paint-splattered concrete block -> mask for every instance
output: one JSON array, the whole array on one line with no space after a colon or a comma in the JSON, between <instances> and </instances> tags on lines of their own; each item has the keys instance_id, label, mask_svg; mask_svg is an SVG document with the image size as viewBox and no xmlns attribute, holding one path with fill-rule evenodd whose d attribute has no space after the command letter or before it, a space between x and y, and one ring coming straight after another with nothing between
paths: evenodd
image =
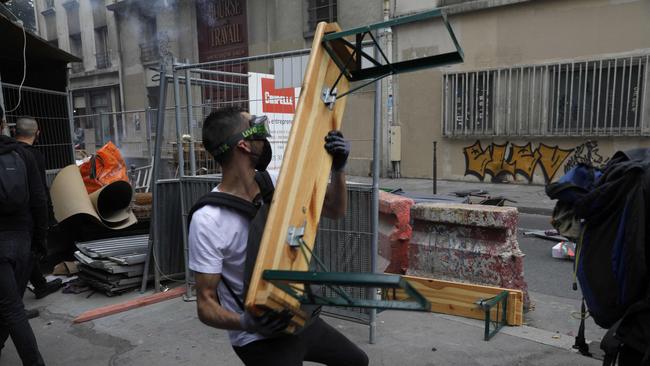
<instances>
[{"instance_id":1,"label":"paint-splattered concrete block","mask_svg":"<svg viewBox=\"0 0 650 366\"><path fill-rule=\"evenodd\" d=\"M385 263L380 270L390 273L404 274L407 270L408 264L408 247L412 232L412 228L410 224L410 214L414 201L408 198L380 191L379 200L380 219L379 222L379 256L383 259L381 262Z\"/></svg>"},{"instance_id":2,"label":"paint-splattered concrete block","mask_svg":"<svg viewBox=\"0 0 650 366\"><path fill-rule=\"evenodd\" d=\"M460 204L430 203L414 204L411 210L411 220L414 230L409 244L408 263L408 274L523 290L524 294L524 304L528 308L529 300L523 269L523 261L524 255L519 248L516 235L517 231L518 213L516 208Z\"/></svg>"}]
</instances>

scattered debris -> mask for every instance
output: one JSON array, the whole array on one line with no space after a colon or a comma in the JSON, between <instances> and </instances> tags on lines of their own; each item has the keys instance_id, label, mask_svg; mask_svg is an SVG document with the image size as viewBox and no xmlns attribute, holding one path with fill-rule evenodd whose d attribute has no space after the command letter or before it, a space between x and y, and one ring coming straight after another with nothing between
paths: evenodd
<instances>
[{"instance_id":1,"label":"scattered debris","mask_svg":"<svg viewBox=\"0 0 650 366\"><path fill-rule=\"evenodd\" d=\"M534 236L539 238L557 242L560 241L568 241L569 239L565 237L560 235L556 230L530 230L524 231L523 236Z\"/></svg>"},{"instance_id":2,"label":"scattered debris","mask_svg":"<svg viewBox=\"0 0 650 366\"><path fill-rule=\"evenodd\" d=\"M91 289L86 282L79 278L77 278L73 280L66 283L65 284L62 291L64 293L79 294L85 292L92 290Z\"/></svg>"},{"instance_id":3,"label":"scattered debris","mask_svg":"<svg viewBox=\"0 0 650 366\"><path fill-rule=\"evenodd\" d=\"M52 274L55 275L63 275L67 276L75 274L79 272L78 266L78 262L74 261L65 261L56 265L53 270Z\"/></svg>"},{"instance_id":4,"label":"scattered debris","mask_svg":"<svg viewBox=\"0 0 650 366\"><path fill-rule=\"evenodd\" d=\"M568 241L562 241L553 246L552 251L552 257L562 259L574 259L575 255L576 244L572 242Z\"/></svg>"},{"instance_id":5,"label":"scattered debris","mask_svg":"<svg viewBox=\"0 0 650 366\"><path fill-rule=\"evenodd\" d=\"M89 286L110 296L123 293L140 285L144 271L144 263L148 246L148 235L131 236L98 240L76 243L79 250L74 253L75 258L79 261L79 277Z\"/></svg>"},{"instance_id":6,"label":"scattered debris","mask_svg":"<svg viewBox=\"0 0 650 366\"><path fill-rule=\"evenodd\" d=\"M185 292L185 288L183 286L172 289L166 292L162 292L130 300L124 303L116 304L103 307L87 311L81 314L72 321L76 324L122 312L160 302L182 296Z\"/></svg>"},{"instance_id":7,"label":"scattered debris","mask_svg":"<svg viewBox=\"0 0 650 366\"><path fill-rule=\"evenodd\" d=\"M483 196L488 194L488 192L484 190L478 189L469 189L471 190L466 190L451 192L455 195L459 197L476 196Z\"/></svg>"}]
</instances>

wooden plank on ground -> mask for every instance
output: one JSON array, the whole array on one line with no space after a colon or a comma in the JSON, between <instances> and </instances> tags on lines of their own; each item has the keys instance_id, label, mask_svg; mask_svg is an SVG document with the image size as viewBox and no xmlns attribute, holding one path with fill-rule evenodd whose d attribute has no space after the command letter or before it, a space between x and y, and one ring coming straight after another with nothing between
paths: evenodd
<instances>
[{"instance_id":1,"label":"wooden plank on ground","mask_svg":"<svg viewBox=\"0 0 650 366\"><path fill-rule=\"evenodd\" d=\"M402 276L431 303L430 312L442 313L484 320L486 314L476 303L482 299L488 299L493 297L505 290L509 291L507 310L507 324L517 326L523 324L523 293L518 290L506 289L497 287L478 285L411 276ZM405 300L409 297L401 290L396 292L395 297L388 293L389 297L399 300ZM491 312L491 319L496 319L496 309Z\"/></svg>"},{"instance_id":2,"label":"wooden plank on ground","mask_svg":"<svg viewBox=\"0 0 650 366\"><path fill-rule=\"evenodd\" d=\"M167 291L150 295L127 301L123 303L106 306L87 311L81 314L73 320L73 323L80 323L114 314L149 305L182 296L185 292L185 287L178 287Z\"/></svg>"},{"instance_id":3,"label":"wooden plank on ground","mask_svg":"<svg viewBox=\"0 0 650 366\"><path fill-rule=\"evenodd\" d=\"M309 247L313 248L331 166L331 158L324 148L324 138L329 130L340 129L346 98L338 99L331 111L320 98L324 87L333 85L341 72L322 46L321 39L325 33L341 31L336 23L320 23L315 32L310 57L303 82L299 101L291 130L269 214L246 299L246 309L257 311L266 308L278 310L289 309L298 314L300 303L284 292L261 278L263 270L268 269L303 271L308 269L308 263L299 249L291 248L287 245L287 235L289 227L305 227L304 240ZM350 88L347 79L342 77L337 86L339 96ZM294 318L294 325L301 325L304 319L298 316Z\"/></svg>"}]
</instances>

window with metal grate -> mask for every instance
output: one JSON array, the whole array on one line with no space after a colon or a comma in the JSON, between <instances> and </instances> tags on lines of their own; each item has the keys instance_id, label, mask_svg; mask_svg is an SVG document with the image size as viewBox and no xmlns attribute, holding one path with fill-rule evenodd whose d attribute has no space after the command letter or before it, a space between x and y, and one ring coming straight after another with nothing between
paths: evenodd
<instances>
[{"instance_id":1,"label":"window with metal grate","mask_svg":"<svg viewBox=\"0 0 650 366\"><path fill-rule=\"evenodd\" d=\"M601 136L649 135L650 131L648 111L647 81L650 54L603 59L524 66L466 72L448 73L443 76L443 131L446 136Z\"/></svg>"}]
</instances>

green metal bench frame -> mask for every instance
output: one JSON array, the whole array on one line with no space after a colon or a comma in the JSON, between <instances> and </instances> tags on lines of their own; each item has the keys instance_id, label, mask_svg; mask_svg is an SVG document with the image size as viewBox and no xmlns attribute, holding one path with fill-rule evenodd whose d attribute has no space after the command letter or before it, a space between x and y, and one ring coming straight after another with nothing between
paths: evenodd
<instances>
[{"instance_id":1,"label":"green metal bench frame","mask_svg":"<svg viewBox=\"0 0 650 366\"><path fill-rule=\"evenodd\" d=\"M501 328L507 324L507 303L509 292L507 291L503 291L494 297L486 300L481 300L478 304L485 312L485 323L484 340L489 341ZM494 307L496 305L496 319L491 319L491 311Z\"/></svg>"},{"instance_id":2,"label":"green metal bench frame","mask_svg":"<svg viewBox=\"0 0 650 366\"><path fill-rule=\"evenodd\" d=\"M287 293L298 300L302 304L308 304L326 306L334 306L383 309L421 311L429 311L430 307L429 301L399 275L364 273L329 272L293 271L271 270L264 270L262 277ZM342 287L376 288L393 290L402 289L413 301L397 300L361 299L350 297ZM327 287L339 296L329 296L316 294L311 291L310 285L318 285Z\"/></svg>"},{"instance_id":3,"label":"green metal bench frame","mask_svg":"<svg viewBox=\"0 0 650 366\"><path fill-rule=\"evenodd\" d=\"M342 72L332 86L323 91L322 99L328 105L333 104L337 98L341 98L351 93L387 76L445 65L463 62L464 54L452 29L445 13L438 9L401 17L339 32L325 34L322 41L322 45ZM393 63L389 61L373 34L376 30L435 18L441 18L455 47L454 51ZM336 86L343 75L350 81L370 80L340 95L336 95ZM370 39L372 44L379 50L384 63L362 50L367 35ZM367 60L374 65L366 68L362 67L362 58ZM344 37L351 37L355 37L354 44Z\"/></svg>"}]
</instances>

